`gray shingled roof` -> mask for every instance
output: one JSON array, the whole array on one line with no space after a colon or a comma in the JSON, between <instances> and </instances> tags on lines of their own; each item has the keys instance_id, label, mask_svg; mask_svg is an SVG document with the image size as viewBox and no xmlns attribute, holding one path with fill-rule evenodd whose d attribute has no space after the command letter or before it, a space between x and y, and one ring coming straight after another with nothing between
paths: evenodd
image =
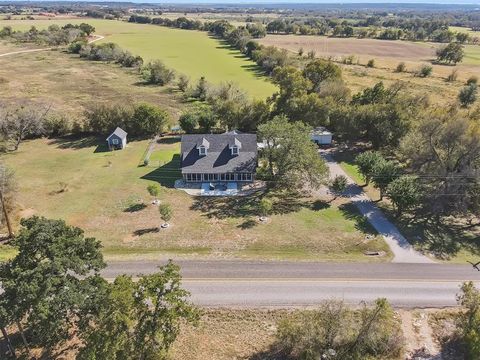
<instances>
[{"instance_id":1,"label":"gray shingled roof","mask_svg":"<svg viewBox=\"0 0 480 360\"><path fill-rule=\"evenodd\" d=\"M119 127L117 127L114 132L107 137L107 141L112 135L115 135L119 137L121 139L125 139L127 136L127 132L126 132L122 129Z\"/></svg>"},{"instance_id":2,"label":"gray shingled roof","mask_svg":"<svg viewBox=\"0 0 480 360\"><path fill-rule=\"evenodd\" d=\"M182 173L217 173L240 172L255 172L257 161L257 138L255 134L232 133L216 134L205 134L183 135L181 141L181 161ZM198 147L206 142L210 143L206 156L199 156ZM237 145L240 149L238 155L231 155L231 151L230 146Z\"/></svg>"}]
</instances>

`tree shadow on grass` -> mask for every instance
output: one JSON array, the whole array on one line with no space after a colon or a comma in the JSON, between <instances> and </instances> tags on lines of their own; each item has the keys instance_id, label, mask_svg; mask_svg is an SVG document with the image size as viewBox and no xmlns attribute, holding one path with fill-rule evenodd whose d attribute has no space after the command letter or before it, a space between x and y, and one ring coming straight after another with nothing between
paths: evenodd
<instances>
[{"instance_id":1,"label":"tree shadow on grass","mask_svg":"<svg viewBox=\"0 0 480 360\"><path fill-rule=\"evenodd\" d=\"M161 137L157 140L157 144L176 144L180 142L181 141L181 137L180 136L176 137L171 136L167 137Z\"/></svg>"},{"instance_id":2,"label":"tree shadow on grass","mask_svg":"<svg viewBox=\"0 0 480 360\"><path fill-rule=\"evenodd\" d=\"M195 198L190 210L199 211L209 218L223 219L232 218L249 218L259 216L259 211L258 206L260 201L263 196L259 192L248 196L234 197L205 197L199 196ZM294 193L283 193L281 194L270 194L273 203L272 214L277 215L292 213L297 212L303 208L324 207L316 202L312 202ZM238 227L245 228L252 227L255 221L249 219Z\"/></svg>"},{"instance_id":3,"label":"tree shadow on grass","mask_svg":"<svg viewBox=\"0 0 480 360\"><path fill-rule=\"evenodd\" d=\"M378 235L377 234L376 230L371 226L366 217L362 216L354 204L350 203L339 205L339 209L344 217L349 220L354 221L355 225L355 228L363 233L374 235Z\"/></svg>"},{"instance_id":4,"label":"tree shadow on grass","mask_svg":"<svg viewBox=\"0 0 480 360\"><path fill-rule=\"evenodd\" d=\"M266 74L266 73L262 68L255 64L248 64L244 65L241 65L241 68L243 68L249 72L253 73L255 76L260 78L263 77L267 79Z\"/></svg>"},{"instance_id":5,"label":"tree shadow on grass","mask_svg":"<svg viewBox=\"0 0 480 360\"><path fill-rule=\"evenodd\" d=\"M147 205L143 203L136 203L138 204L133 204L127 207L124 211L125 212L131 213L138 212L147 208Z\"/></svg>"},{"instance_id":6,"label":"tree shadow on grass","mask_svg":"<svg viewBox=\"0 0 480 360\"><path fill-rule=\"evenodd\" d=\"M248 219L246 220L237 226L239 228L243 230L245 230L250 229L254 227L259 223L253 219Z\"/></svg>"},{"instance_id":7,"label":"tree shadow on grass","mask_svg":"<svg viewBox=\"0 0 480 360\"><path fill-rule=\"evenodd\" d=\"M48 144L55 145L61 149L72 149L76 150L81 149L97 146L95 152L98 152L97 149L103 146L108 150L105 140L97 136L86 136L73 135L52 139Z\"/></svg>"},{"instance_id":8,"label":"tree shadow on grass","mask_svg":"<svg viewBox=\"0 0 480 360\"><path fill-rule=\"evenodd\" d=\"M180 169L180 154L175 154L170 162L166 163L147 174L141 177L141 179L149 180L158 182L161 185L169 188L173 188L176 180L181 179L182 177Z\"/></svg>"},{"instance_id":9,"label":"tree shadow on grass","mask_svg":"<svg viewBox=\"0 0 480 360\"><path fill-rule=\"evenodd\" d=\"M331 206L332 205L328 202L323 200L316 200L311 203L311 210L315 211L319 211L330 208Z\"/></svg>"},{"instance_id":10,"label":"tree shadow on grass","mask_svg":"<svg viewBox=\"0 0 480 360\"><path fill-rule=\"evenodd\" d=\"M454 223L453 220L445 219L438 221L427 215L414 217L405 215L403 217L395 219L401 230L407 237L412 244L421 249L429 252L439 259L447 260L456 255L463 249L471 253L476 256L480 256L480 238L478 230L466 229L464 224ZM384 210L389 217L394 218L390 210Z\"/></svg>"},{"instance_id":11,"label":"tree shadow on grass","mask_svg":"<svg viewBox=\"0 0 480 360\"><path fill-rule=\"evenodd\" d=\"M152 233L157 233L160 231L158 227L150 227L152 228L147 228L135 230L133 233L133 235L138 236L140 236Z\"/></svg>"},{"instance_id":12,"label":"tree shadow on grass","mask_svg":"<svg viewBox=\"0 0 480 360\"><path fill-rule=\"evenodd\" d=\"M275 344L270 345L268 349L252 354L247 360L284 360L293 359L287 355L285 352L281 350L281 345L280 347L278 343L273 343Z\"/></svg>"}]
</instances>

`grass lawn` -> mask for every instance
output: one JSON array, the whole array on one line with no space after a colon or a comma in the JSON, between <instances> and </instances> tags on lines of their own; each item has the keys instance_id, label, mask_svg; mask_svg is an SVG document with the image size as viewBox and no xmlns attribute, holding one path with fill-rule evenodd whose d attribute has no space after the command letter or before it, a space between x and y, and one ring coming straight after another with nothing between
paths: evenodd
<instances>
[{"instance_id":1,"label":"grass lawn","mask_svg":"<svg viewBox=\"0 0 480 360\"><path fill-rule=\"evenodd\" d=\"M89 19L81 19L43 20L20 20L2 21L3 26L11 25L14 29L24 30L28 29L33 25L39 28L45 28L52 24L63 25L67 23L77 23L86 22L96 27L96 34L105 36L104 42L114 42L136 55L142 56L146 61L159 59L163 61L166 65L189 76L193 81L204 75L209 82L216 83L231 81L236 83L254 97L263 98L271 95L275 90L275 86L260 74L259 68L251 61L238 51L232 49L226 44L216 39L209 37L207 32L181 30L151 25L137 24L120 21Z\"/></svg>"},{"instance_id":2,"label":"grass lawn","mask_svg":"<svg viewBox=\"0 0 480 360\"><path fill-rule=\"evenodd\" d=\"M15 170L19 185L18 199L21 210L17 217L37 214L52 218L63 218L69 223L83 228L88 236L93 236L102 241L106 258L115 259L128 257L157 258L161 255L175 254L181 256L348 261L385 261L391 258L385 243L377 237L366 242L366 235L372 231L353 208L339 201L331 204L326 203L326 199L286 197L275 198L274 213L266 224L260 224L257 220L257 197L219 198L192 197L181 191L171 188L178 173L177 158L178 142L167 141L159 142L153 154L154 158L169 161L159 168L148 166L138 166L149 141L131 141L125 151L103 152L103 139L88 138L84 139L39 139L22 143L19 151L2 156L4 161ZM147 185L157 182L163 185L159 199L172 205L174 212L170 229L157 230L161 221L156 206L151 204L151 199L146 190ZM386 251L386 257L372 259L363 255L365 250ZM67 191L60 192L61 182L67 184Z\"/></svg>"}]
</instances>

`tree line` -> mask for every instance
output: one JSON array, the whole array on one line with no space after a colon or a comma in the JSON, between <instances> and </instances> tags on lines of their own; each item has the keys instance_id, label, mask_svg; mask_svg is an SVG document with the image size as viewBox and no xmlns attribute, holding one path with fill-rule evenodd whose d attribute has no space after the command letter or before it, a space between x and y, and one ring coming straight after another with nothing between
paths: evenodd
<instances>
[{"instance_id":1,"label":"tree line","mask_svg":"<svg viewBox=\"0 0 480 360\"><path fill-rule=\"evenodd\" d=\"M55 24L50 25L47 29L39 30L33 25L28 31L23 31L13 30L11 26L5 26L0 31L0 39L4 39L17 42L26 43L32 43L52 45L52 46L67 45L76 41L86 41L87 37L95 32L95 28L87 23L82 23L78 25L68 24L61 27Z\"/></svg>"},{"instance_id":2,"label":"tree line","mask_svg":"<svg viewBox=\"0 0 480 360\"><path fill-rule=\"evenodd\" d=\"M471 37L467 32L450 31L448 22L444 20L424 19L382 18L378 16L372 16L362 20L341 20L337 18L326 18L318 17L299 20L293 17L276 19L270 22L266 26L267 33L275 34L322 35L320 36L343 37L370 38L384 40L393 40L426 41L444 43L456 42L463 44L467 43L478 44L480 40L476 37Z\"/></svg>"},{"instance_id":3,"label":"tree line","mask_svg":"<svg viewBox=\"0 0 480 360\"><path fill-rule=\"evenodd\" d=\"M163 108L147 103L138 103L130 105L94 103L85 109L83 117L72 122L68 115L57 112L48 105L30 102L7 105L0 107L0 136L1 152L17 151L24 140L43 136L50 137L56 137L71 134L83 135L87 134L108 135L118 126L122 127L133 137L139 137L152 136L166 131L170 122L170 115Z\"/></svg>"}]
</instances>

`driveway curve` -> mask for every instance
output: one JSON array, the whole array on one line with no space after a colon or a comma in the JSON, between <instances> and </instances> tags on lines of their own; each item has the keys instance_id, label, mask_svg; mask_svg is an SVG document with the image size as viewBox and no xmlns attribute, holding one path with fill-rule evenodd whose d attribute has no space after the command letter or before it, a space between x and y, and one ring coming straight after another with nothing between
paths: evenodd
<instances>
[{"instance_id":1,"label":"driveway curve","mask_svg":"<svg viewBox=\"0 0 480 360\"><path fill-rule=\"evenodd\" d=\"M433 260L417 251L412 246L393 223L389 221L383 213L367 195L360 186L354 182L334 159L329 150L320 150L320 154L325 160L329 168L331 179L338 175L344 175L348 180L348 189L344 192L343 196L350 198L351 202L357 207L360 212L383 238L390 248L394 256L392 262L401 263L433 263Z\"/></svg>"}]
</instances>

